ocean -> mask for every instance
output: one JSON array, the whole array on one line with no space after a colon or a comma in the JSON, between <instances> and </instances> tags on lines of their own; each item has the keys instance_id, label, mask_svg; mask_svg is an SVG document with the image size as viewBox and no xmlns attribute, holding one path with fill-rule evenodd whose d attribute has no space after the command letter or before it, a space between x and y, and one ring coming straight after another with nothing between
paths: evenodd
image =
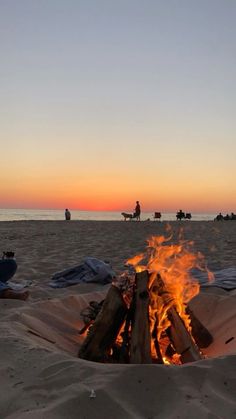
<instances>
[{"instance_id":1,"label":"ocean","mask_svg":"<svg viewBox=\"0 0 236 419\"><path fill-rule=\"evenodd\" d=\"M0 221L18 221L25 220L23 221L32 220L64 220L64 210L28 209L0 209ZM109 221L119 221L123 219L121 212L97 211L89 211L71 210L71 220L86 220ZM214 220L216 214L202 213L192 213L192 221L207 221ZM176 213L162 212L162 221L172 221L176 220ZM154 212L142 212L141 217L141 222L149 219L153 220Z\"/></svg>"}]
</instances>

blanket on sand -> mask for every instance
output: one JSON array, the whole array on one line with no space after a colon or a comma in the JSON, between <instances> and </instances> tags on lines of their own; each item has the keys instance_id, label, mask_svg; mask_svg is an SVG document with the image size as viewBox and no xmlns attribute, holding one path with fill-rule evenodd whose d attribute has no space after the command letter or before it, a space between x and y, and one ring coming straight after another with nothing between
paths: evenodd
<instances>
[{"instance_id":1,"label":"blanket on sand","mask_svg":"<svg viewBox=\"0 0 236 419\"><path fill-rule=\"evenodd\" d=\"M103 285L110 283L115 276L115 274L112 268L108 262L105 262L95 258L87 257L84 261L84 263L62 271L56 273L52 276L49 286L53 288L61 288L70 286L81 283L99 283Z\"/></svg>"},{"instance_id":2,"label":"blanket on sand","mask_svg":"<svg viewBox=\"0 0 236 419\"><path fill-rule=\"evenodd\" d=\"M193 276L198 280L202 288L203 287L211 287L213 286L221 288L227 290L232 290L236 288L236 267L230 267L232 268L227 268L215 271L213 271L214 276L214 280L213 281L209 281L208 277L206 272L196 271Z\"/></svg>"}]
</instances>

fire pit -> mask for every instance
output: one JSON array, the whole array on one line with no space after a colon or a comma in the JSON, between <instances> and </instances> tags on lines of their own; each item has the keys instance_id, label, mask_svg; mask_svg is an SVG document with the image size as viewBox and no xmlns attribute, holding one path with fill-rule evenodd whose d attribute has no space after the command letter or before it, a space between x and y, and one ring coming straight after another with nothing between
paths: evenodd
<instances>
[{"instance_id":1,"label":"fire pit","mask_svg":"<svg viewBox=\"0 0 236 419\"><path fill-rule=\"evenodd\" d=\"M87 312L86 324L80 331L86 336L77 356L81 358L98 362L107 362L141 364L157 363L162 364L181 364L196 361L204 358L203 349L209 346L213 340L211 335L190 309L188 305L189 301L199 293L199 285L197 280L192 276L191 271L195 269L207 270L203 255L193 252L193 243L182 240L177 245L169 244L171 237L156 236L149 238L146 252L136 256L126 262L128 269L113 282L104 301L91 307ZM89 310L92 315L88 316Z\"/></svg>"}]
</instances>

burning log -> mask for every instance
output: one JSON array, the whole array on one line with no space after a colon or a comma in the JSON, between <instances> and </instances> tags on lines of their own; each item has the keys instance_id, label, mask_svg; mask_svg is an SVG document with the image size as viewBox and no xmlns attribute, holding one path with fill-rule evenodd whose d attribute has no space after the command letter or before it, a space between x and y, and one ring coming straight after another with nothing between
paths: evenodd
<instances>
[{"instance_id":1,"label":"burning log","mask_svg":"<svg viewBox=\"0 0 236 419\"><path fill-rule=\"evenodd\" d=\"M206 348L213 342L213 338L209 331L207 329L200 321L195 315L193 311L190 309L188 305L187 304L185 313L189 316L190 320L191 332L194 339L196 343L199 348ZM154 281L151 288L151 295L154 295L154 299L158 299L157 294L164 296L165 302L166 304L168 299L170 301L170 295L165 288L164 283L160 278L161 277L157 277Z\"/></svg>"},{"instance_id":2,"label":"burning log","mask_svg":"<svg viewBox=\"0 0 236 419\"><path fill-rule=\"evenodd\" d=\"M193 341L190 334L187 330L183 321L177 312L175 307L171 307L168 311L168 317L171 323L171 325L168 331L169 337L176 351L180 356L182 363L193 362L202 359L202 357L199 350Z\"/></svg>"},{"instance_id":3,"label":"burning log","mask_svg":"<svg viewBox=\"0 0 236 419\"><path fill-rule=\"evenodd\" d=\"M152 363L151 354L151 338L150 334L149 313L149 293L148 291L149 275L147 271L143 271L136 274L136 288L134 298L134 317L132 323L131 339L130 356L130 362L136 364Z\"/></svg>"},{"instance_id":4,"label":"burning log","mask_svg":"<svg viewBox=\"0 0 236 419\"><path fill-rule=\"evenodd\" d=\"M205 269L204 262L200 253L195 254L190 251L193 242L176 244L163 244L173 237L153 236L148 240L147 251L130 259L126 263L129 268L115 279L102 305L91 301L90 306L83 310L83 315L85 326L80 330L80 334L87 332L87 336L79 352L79 357L94 361L142 363L184 363L203 359L199 348L206 348L213 340L212 336L196 317L186 303L198 294L200 287L197 281L193 281L189 273L194 268ZM163 280L158 273L163 271Z\"/></svg>"},{"instance_id":5,"label":"burning log","mask_svg":"<svg viewBox=\"0 0 236 419\"><path fill-rule=\"evenodd\" d=\"M103 362L109 360L111 350L126 316L127 312L127 307L118 288L112 285L109 290L107 295L103 303L102 308L93 324L90 328L89 332L79 352L78 356L81 358L93 361Z\"/></svg>"},{"instance_id":6,"label":"burning log","mask_svg":"<svg viewBox=\"0 0 236 419\"><path fill-rule=\"evenodd\" d=\"M162 297L164 302L170 306L167 310L167 315L169 320L171 324L167 331L170 339L177 353L180 355L182 363L191 362L196 361L202 359L202 357L199 350L195 344L183 321L176 310L174 305L170 304L171 298L160 275L158 273L156 280L156 285L158 288L158 294Z\"/></svg>"},{"instance_id":7,"label":"burning log","mask_svg":"<svg viewBox=\"0 0 236 419\"><path fill-rule=\"evenodd\" d=\"M106 299L100 303L90 302L90 306L81 311L86 324L80 332L85 332L90 325L87 336L77 356L88 360L102 362L116 362L140 364L149 363L179 362L179 360L183 363L196 361L202 359L199 349L176 309L174 298L159 274L152 276L146 270L136 274L131 281L132 294L125 284L130 277L123 276L115 287L114 283L109 290ZM185 310L190 317L194 332L193 336L198 344L203 346L212 341L212 336L187 306ZM180 356L175 358L176 353Z\"/></svg>"},{"instance_id":8,"label":"burning log","mask_svg":"<svg viewBox=\"0 0 236 419\"><path fill-rule=\"evenodd\" d=\"M158 317L159 316L155 315L156 320L154 324L154 326L152 332L152 336L154 343L156 353L157 357L157 363L162 364L164 363L160 348L158 337Z\"/></svg>"},{"instance_id":9,"label":"burning log","mask_svg":"<svg viewBox=\"0 0 236 419\"><path fill-rule=\"evenodd\" d=\"M160 326L159 321L159 309L158 305L161 303L162 304L161 298L158 294L158 287L157 283L155 279L150 288L150 313L149 313L151 324L151 334L156 354L157 358L157 363L164 364L163 359L160 347L158 335L158 330Z\"/></svg>"},{"instance_id":10,"label":"burning log","mask_svg":"<svg viewBox=\"0 0 236 419\"><path fill-rule=\"evenodd\" d=\"M207 348L213 341L213 337L206 327L205 327L195 315L193 311L187 305L186 312L190 318L190 325L192 329L192 333L193 337L199 348Z\"/></svg>"}]
</instances>

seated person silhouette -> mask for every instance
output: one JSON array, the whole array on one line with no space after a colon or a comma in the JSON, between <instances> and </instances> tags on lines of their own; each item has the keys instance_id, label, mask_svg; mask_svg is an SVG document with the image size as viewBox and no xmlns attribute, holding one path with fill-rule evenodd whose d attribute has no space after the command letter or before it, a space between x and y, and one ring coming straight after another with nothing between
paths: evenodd
<instances>
[{"instance_id":1,"label":"seated person silhouette","mask_svg":"<svg viewBox=\"0 0 236 419\"><path fill-rule=\"evenodd\" d=\"M216 220L219 221L225 220L224 219L224 217L221 212L216 216Z\"/></svg>"},{"instance_id":2,"label":"seated person silhouette","mask_svg":"<svg viewBox=\"0 0 236 419\"><path fill-rule=\"evenodd\" d=\"M177 212L176 216L177 220L181 220L185 218L185 214L181 209Z\"/></svg>"},{"instance_id":3,"label":"seated person silhouette","mask_svg":"<svg viewBox=\"0 0 236 419\"><path fill-rule=\"evenodd\" d=\"M11 279L14 275L17 269L17 264L14 257L14 253L12 252L4 252L2 258L1 260L0 258L0 298L18 299L22 300L26 300L29 296L29 292L27 291L19 291L13 290L9 284L7 283L9 279Z\"/></svg>"}]
</instances>

